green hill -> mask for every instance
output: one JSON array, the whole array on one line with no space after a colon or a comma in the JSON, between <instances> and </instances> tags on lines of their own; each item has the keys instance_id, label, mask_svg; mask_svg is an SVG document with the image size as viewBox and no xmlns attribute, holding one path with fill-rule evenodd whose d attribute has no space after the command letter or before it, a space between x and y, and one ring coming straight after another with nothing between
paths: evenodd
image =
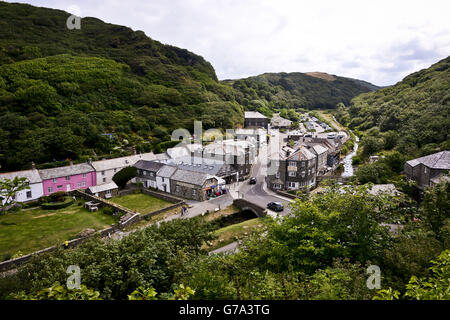
<instances>
[{"instance_id":1,"label":"green hill","mask_svg":"<svg viewBox=\"0 0 450 320\"><path fill-rule=\"evenodd\" d=\"M65 26L69 13L63 11L22 4L0 2L0 172L29 168L33 160L36 164L54 163L69 158L75 161L84 161L88 158L115 156L129 153L134 146L138 152L160 152L171 146L170 133L177 128L185 128L193 132L193 120L202 120L204 128L231 128L243 124L243 110L257 110L269 114L278 109L300 108L333 108L340 102L348 103L357 94L376 89L373 85L362 81L317 73L310 74L294 73L267 74L246 79L219 82L212 66L200 56L186 50L163 44L148 37L141 31L134 31L126 27L107 23L95 18L82 18L80 30L70 30Z\"/></svg>"},{"instance_id":2,"label":"green hill","mask_svg":"<svg viewBox=\"0 0 450 320\"><path fill-rule=\"evenodd\" d=\"M305 108L309 109L328 108L335 108L338 103L349 103L352 98L362 93L372 91L378 89L378 87L363 81L315 72L310 74L302 73L267 73L257 76L244 79L234 80L226 80L223 82L232 86L237 91L236 98L238 102L250 110L259 110L267 114L268 110L275 110L283 108Z\"/></svg>"},{"instance_id":3,"label":"green hill","mask_svg":"<svg viewBox=\"0 0 450 320\"><path fill-rule=\"evenodd\" d=\"M218 82L213 67L201 57L186 50L162 44L149 38L141 31L134 31L126 27L106 23L94 18L82 18L80 30L67 30L66 21L70 14L63 11L36 7L24 4L15 4L0 2L0 163L2 171L27 168L32 161L39 163L69 158L82 160L95 154L107 155L115 149L126 150L134 146L140 151L160 151L171 145L170 134L173 129L181 127L192 130L194 119L203 121L204 128L230 128L242 122L243 108L235 101L233 89ZM114 140L105 137L104 133L114 133Z\"/></svg>"},{"instance_id":4,"label":"green hill","mask_svg":"<svg viewBox=\"0 0 450 320\"><path fill-rule=\"evenodd\" d=\"M450 148L450 142L448 136L450 125L450 56L428 68L412 74L393 86L381 89L375 92L363 94L353 99L347 108L340 107L337 115L337 119L349 125L351 129L356 129L366 136L366 154L375 153L383 149L395 149L411 157L424 155Z\"/></svg>"}]
</instances>

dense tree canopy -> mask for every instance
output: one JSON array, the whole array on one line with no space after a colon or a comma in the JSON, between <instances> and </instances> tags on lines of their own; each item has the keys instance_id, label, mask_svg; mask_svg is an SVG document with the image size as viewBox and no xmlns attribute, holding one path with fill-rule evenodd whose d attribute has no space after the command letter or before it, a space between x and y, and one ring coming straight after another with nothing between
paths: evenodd
<instances>
[{"instance_id":1,"label":"dense tree canopy","mask_svg":"<svg viewBox=\"0 0 450 320\"><path fill-rule=\"evenodd\" d=\"M412 74L393 86L381 89L375 92L362 94L354 98L347 108L340 104L336 117L339 121L359 131L363 137L362 142L365 154L369 155L374 154L384 149L389 150L394 148L410 157L417 157L444 150L450 149L450 142L448 136L450 128L450 120L448 116L450 112L450 56L428 68Z\"/></svg>"}]
</instances>

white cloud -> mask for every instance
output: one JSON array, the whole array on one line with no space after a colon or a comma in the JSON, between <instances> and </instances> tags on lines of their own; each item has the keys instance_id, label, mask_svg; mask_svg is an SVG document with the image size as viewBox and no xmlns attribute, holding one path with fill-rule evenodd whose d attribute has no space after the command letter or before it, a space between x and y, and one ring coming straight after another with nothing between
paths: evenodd
<instances>
[{"instance_id":1,"label":"white cloud","mask_svg":"<svg viewBox=\"0 0 450 320\"><path fill-rule=\"evenodd\" d=\"M144 31L149 36L164 43L182 47L201 55L213 65L220 79L244 77L269 72L298 72L319 71L366 80L379 85L388 85L397 82L410 73L427 67L450 54L450 23L447 15L450 10L450 2L446 0L421 1L417 0L386 0L372 1L350 0L334 1L274 0L150 0L145 2L136 0L118 1L36 1L30 0L26 3L66 10L71 4L80 7L83 16L94 16L110 23L120 24Z\"/></svg>"}]
</instances>

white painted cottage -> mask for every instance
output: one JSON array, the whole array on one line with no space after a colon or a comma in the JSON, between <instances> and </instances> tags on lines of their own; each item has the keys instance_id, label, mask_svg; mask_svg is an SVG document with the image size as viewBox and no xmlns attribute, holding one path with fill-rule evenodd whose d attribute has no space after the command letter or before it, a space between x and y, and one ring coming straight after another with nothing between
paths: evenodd
<instances>
[{"instance_id":1,"label":"white painted cottage","mask_svg":"<svg viewBox=\"0 0 450 320\"><path fill-rule=\"evenodd\" d=\"M37 169L30 169L32 170L27 170L0 174L0 180L4 180L7 179L12 180L17 177L22 178L26 178L29 184L29 189L23 190L18 192L15 197L14 201L19 202L26 202L36 200L44 195L43 189L43 185L41 177ZM4 199L1 199L1 200L4 205Z\"/></svg>"},{"instance_id":2,"label":"white painted cottage","mask_svg":"<svg viewBox=\"0 0 450 320\"><path fill-rule=\"evenodd\" d=\"M103 160L91 162L96 172L97 185L108 184L114 181L112 179L117 172L126 167L132 166L140 160L147 160L149 161L157 159L154 153L150 152L151 153L146 153L117 158Z\"/></svg>"}]
</instances>

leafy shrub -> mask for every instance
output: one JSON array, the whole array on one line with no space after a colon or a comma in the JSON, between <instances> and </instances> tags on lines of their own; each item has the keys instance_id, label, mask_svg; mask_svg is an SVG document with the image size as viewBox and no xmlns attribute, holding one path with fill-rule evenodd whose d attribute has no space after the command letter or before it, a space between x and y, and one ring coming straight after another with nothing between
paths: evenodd
<instances>
[{"instance_id":1,"label":"leafy shrub","mask_svg":"<svg viewBox=\"0 0 450 320\"><path fill-rule=\"evenodd\" d=\"M123 189L129 181L137 175L137 169L134 167L126 167L121 170L114 175L112 179L119 187L119 188Z\"/></svg>"},{"instance_id":2,"label":"leafy shrub","mask_svg":"<svg viewBox=\"0 0 450 320\"><path fill-rule=\"evenodd\" d=\"M57 192L50 194L50 201L53 202L59 202L64 201L66 196L67 196L67 193L63 191L59 191L61 192Z\"/></svg>"},{"instance_id":3,"label":"leafy shrub","mask_svg":"<svg viewBox=\"0 0 450 320\"><path fill-rule=\"evenodd\" d=\"M38 200L34 200L36 201L32 201L25 203L23 203L23 207L25 208L29 208L36 207L40 205L40 201Z\"/></svg>"},{"instance_id":4,"label":"leafy shrub","mask_svg":"<svg viewBox=\"0 0 450 320\"><path fill-rule=\"evenodd\" d=\"M73 204L74 202L75 201L71 198L69 197L64 200L65 201L58 202L54 202L42 203L41 205L42 209L51 210L53 210L65 208Z\"/></svg>"},{"instance_id":5,"label":"leafy shrub","mask_svg":"<svg viewBox=\"0 0 450 320\"><path fill-rule=\"evenodd\" d=\"M103 208L103 213L109 215L113 215L114 211L114 209L112 207L108 206L107 206Z\"/></svg>"}]
</instances>

